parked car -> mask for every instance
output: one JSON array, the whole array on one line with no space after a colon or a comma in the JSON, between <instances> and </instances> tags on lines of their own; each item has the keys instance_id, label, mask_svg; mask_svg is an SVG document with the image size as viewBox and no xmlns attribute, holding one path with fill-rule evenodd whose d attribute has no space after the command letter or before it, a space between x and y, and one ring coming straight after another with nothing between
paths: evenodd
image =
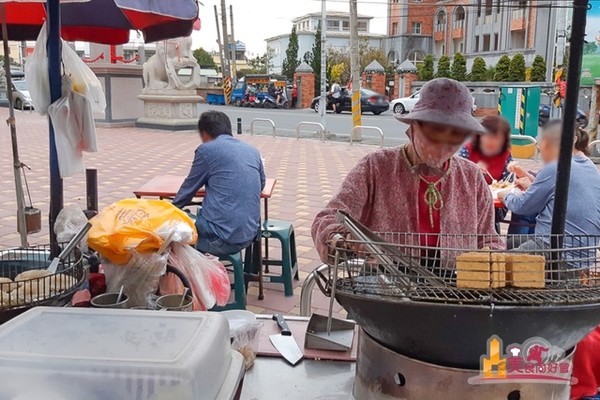
<instances>
[{"instance_id":1,"label":"parked car","mask_svg":"<svg viewBox=\"0 0 600 400\"><path fill-rule=\"evenodd\" d=\"M543 126L550 118L551 108L548 104L541 104L539 108L539 126ZM584 111L581 108L577 107L577 111L576 118L577 123L581 128L585 128L588 124L588 117Z\"/></svg>"},{"instance_id":2,"label":"parked car","mask_svg":"<svg viewBox=\"0 0 600 400\"><path fill-rule=\"evenodd\" d=\"M411 112L418 101L420 97L420 92L416 92L410 96L401 98L395 99L391 101L391 107L395 115L396 114L402 114L406 113ZM474 97L472 96L472 110L473 114L477 109L477 106L476 106Z\"/></svg>"},{"instance_id":3,"label":"parked car","mask_svg":"<svg viewBox=\"0 0 600 400\"><path fill-rule=\"evenodd\" d=\"M15 108L20 110L29 109L33 109L33 105L31 97L25 80L17 80L13 82L13 103Z\"/></svg>"},{"instance_id":4,"label":"parked car","mask_svg":"<svg viewBox=\"0 0 600 400\"><path fill-rule=\"evenodd\" d=\"M361 88L361 112L371 112L375 115L379 115L389 109L389 99L385 96L369 89ZM337 108L337 114L345 111L352 112L352 100L351 93L344 87L341 91L341 98L339 106ZM316 97L312 100L311 107L315 112L319 112L320 102L321 97ZM333 110L332 104L328 100L327 110Z\"/></svg>"}]
</instances>

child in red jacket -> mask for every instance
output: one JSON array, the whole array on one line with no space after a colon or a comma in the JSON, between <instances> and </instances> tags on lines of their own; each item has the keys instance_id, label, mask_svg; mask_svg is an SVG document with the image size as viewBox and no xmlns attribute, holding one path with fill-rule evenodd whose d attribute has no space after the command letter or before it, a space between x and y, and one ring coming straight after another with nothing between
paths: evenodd
<instances>
[{"instance_id":1,"label":"child in red jacket","mask_svg":"<svg viewBox=\"0 0 600 400\"><path fill-rule=\"evenodd\" d=\"M582 340L577 346L573 361L573 377L577 379L577 383L571 389L571 400L600 399L600 394L598 390L600 386L600 326L599 326Z\"/></svg>"}]
</instances>

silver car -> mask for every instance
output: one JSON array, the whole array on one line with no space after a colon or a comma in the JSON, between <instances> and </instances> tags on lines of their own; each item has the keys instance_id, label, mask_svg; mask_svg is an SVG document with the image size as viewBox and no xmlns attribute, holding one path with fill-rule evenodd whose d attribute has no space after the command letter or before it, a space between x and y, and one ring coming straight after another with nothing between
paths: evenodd
<instances>
[{"instance_id":1,"label":"silver car","mask_svg":"<svg viewBox=\"0 0 600 400\"><path fill-rule=\"evenodd\" d=\"M29 109L33 109L33 105L31 97L25 80L17 80L13 82L13 103L15 108L20 110Z\"/></svg>"}]
</instances>

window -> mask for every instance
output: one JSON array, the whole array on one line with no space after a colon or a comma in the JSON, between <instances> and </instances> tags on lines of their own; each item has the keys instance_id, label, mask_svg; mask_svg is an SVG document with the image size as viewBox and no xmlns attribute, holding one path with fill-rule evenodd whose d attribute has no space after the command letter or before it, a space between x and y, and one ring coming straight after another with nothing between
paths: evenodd
<instances>
[{"instance_id":1,"label":"window","mask_svg":"<svg viewBox=\"0 0 600 400\"><path fill-rule=\"evenodd\" d=\"M358 21L357 26L358 31L367 31L367 22L365 21Z\"/></svg>"},{"instance_id":2,"label":"window","mask_svg":"<svg viewBox=\"0 0 600 400\"><path fill-rule=\"evenodd\" d=\"M475 52L479 52L480 42L480 38L481 37L477 36L475 38Z\"/></svg>"},{"instance_id":3,"label":"window","mask_svg":"<svg viewBox=\"0 0 600 400\"><path fill-rule=\"evenodd\" d=\"M481 12L482 4L481 0L478 0L477 3L477 17L480 17L481 16Z\"/></svg>"},{"instance_id":4,"label":"window","mask_svg":"<svg viewBox=\"0 0 600 400\"><path fill-rule=\"evenodd\" d=\"M493 0L486 0L485 13L486 17L488 15L491 15L493 11Z\"/></svg>"},{"instance_id":5,"label":"window","mask_svg":"<svg viewBox=\"0 0 600 400\"><path fill-rule=\"evenodd\" d=\"M501 0L497 0L496 3L496 12L499 14L501 11Z\"/></svg>"},{"instance_id":6,"label":"window","mask_svg":"<svg viewBox=\"0 0 600 400\"><path fill-rule=\"evenodd\" d=\"M345 20L346 21L342 21L342 26L344 31L348 31L350 28L350 22Z\"/></svg>"},{"instance_id":7,"label":"window","mask_svg":"<svg viewBox=\"0 0 600 400\"><path fill-rule=\"evenodd\" d=\"M412 34L420 35L422 31L422 22L412 22L411 26L411 30Z\"/></svg>"},{"instance_id":8,"label":"window","mask_svg":"<svg viewBox=\"0 0 600 400\"><path fill-rule=\"evenodd\" d=\"M482 51L490 51L490 36L489 34L487 35L483 35L483 44Z\"/></svg>"},{"instance_id":9,"label":"window","mask_svg":"<svg viewBox=\"0 0 600 400\"><path fill-rule=\"evenodd\" d=\"M495 35L494 33L494 50L498 51L499 49L499 36L497 32Z\"/></svg>"},{"instance_id":10,"label":"window","mask_svg":"<svg viewBox=\"0 0 600 400\"><path fill-rule=\"evenodd\" d=\"M327 23L327 29L330 30L339 30L339 21L337 20L328 20Z\"/></svg>"},{"instance_id":11,"label":"window","mask_svg":"<svg viewBox=\"0 0 600 400\"><path fill-rule=\"evenodd\" d=\"M392 23L392 28L391 33L393 36L398 35L398 24L399 23L396 22Z\"/></svg>"},{"instance_id":12,"label":"window","mask_svg":"<svg viewBox=\"0 0 600 400\"><path fill-rule=\"evenodd\" d=\"M518 3L519 8L526 8L527 6L527 0L519 0Z\"/></svg>"},{"instance_id":13,"label":"window","mask_svg":"<svg viewBox=\"0 0 600 400\"><path fill-rule=\"evenodd\" d=\"M436 15L435 30L438 31L445 31L446 28L445 23L446 25L446 13L442 10L440 10Z\"/></svg>"}]
</instances>

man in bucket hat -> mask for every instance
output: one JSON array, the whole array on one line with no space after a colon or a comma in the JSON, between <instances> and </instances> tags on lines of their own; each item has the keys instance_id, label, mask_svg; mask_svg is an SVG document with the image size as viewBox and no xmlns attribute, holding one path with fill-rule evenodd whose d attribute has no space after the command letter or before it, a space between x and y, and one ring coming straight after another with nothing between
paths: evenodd
<instances>
[{"instance_id":1,"label":"man in bucket hat","mask_svg":"<svg viewBox=\"0 0 600 400\"><path fill-rule=\"evenodd\" d=\"M363 158L348 175L337 193L322 212L317 215L312 226L312 236L320 256L324 262L329 262L331 244L348 236L345 228L336 221L337 210L343 210L373 231L386 232L419 233L419 242L415 245L431 247L459 247L467 249L488 247L498 249L503 247L494 230L494 210L491 192L478 167L471 162L454 156L465 141L475 134L483 134L487 132L472 115L472 102L470 92L463 84L451 79L439 78L426 83L421 89L420 98L410 114L395 117L410 126L406 132L410 142L403 146L376 151ZM459 243L447 243L451 236L439 234L483 234Z\"/></svg>"}]
</instances>

